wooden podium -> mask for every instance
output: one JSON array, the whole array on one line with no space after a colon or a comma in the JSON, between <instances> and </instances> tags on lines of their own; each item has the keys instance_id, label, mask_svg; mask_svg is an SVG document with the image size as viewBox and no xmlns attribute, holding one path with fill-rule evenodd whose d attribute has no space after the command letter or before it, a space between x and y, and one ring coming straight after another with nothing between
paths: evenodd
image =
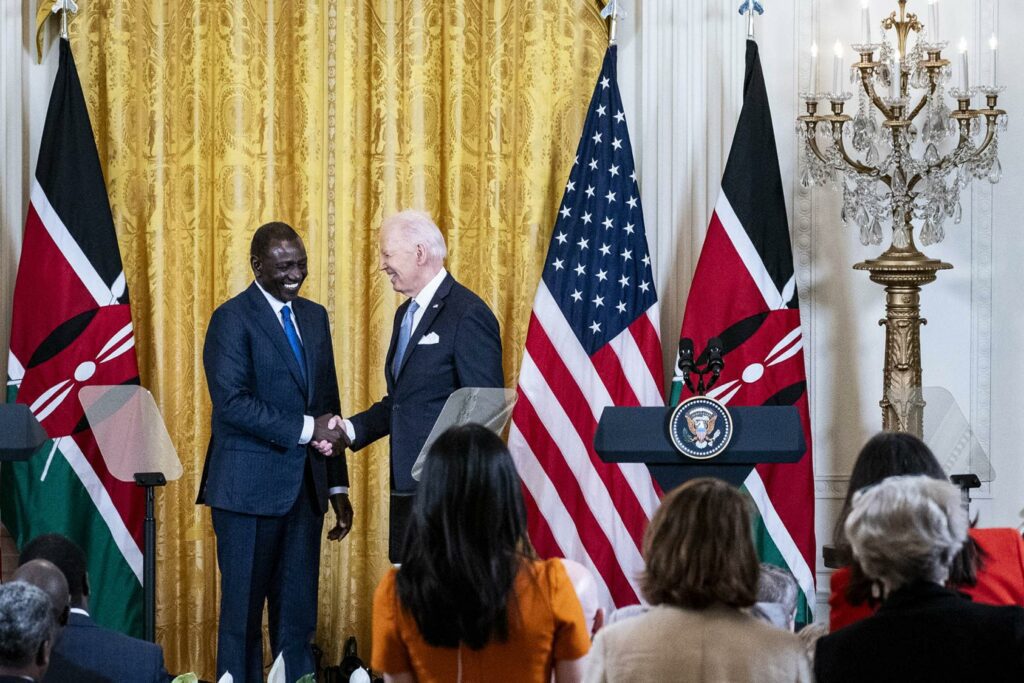
<instances>
[{"instance_id":1,"label":"wooden podium","mask_svg":"<svg viewBox=\"0 0 1024 683\"><path fill-rule=\"evenodd\" d=\"M755 465L761 463L796 463L803 457L806 447L798 409L794 406L761 406L757 407L732 407L728 409L733 421L733 436L727 448L716 457L706 460L693 459L680 453L673 444L668 431L668 419L675 407L607 407L602 413L594 439L595 450L605 463L645 463L662 490L666 493L691 478L711 476L725 480L737 486L741 485Z\"/></svg>"}]
</instances>

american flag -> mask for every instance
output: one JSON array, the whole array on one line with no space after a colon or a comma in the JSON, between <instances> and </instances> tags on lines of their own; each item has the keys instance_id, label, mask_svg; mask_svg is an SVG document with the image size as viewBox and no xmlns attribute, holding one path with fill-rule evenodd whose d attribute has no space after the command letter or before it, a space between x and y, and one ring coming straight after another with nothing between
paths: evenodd
<instances>
[{"instance_id":1,"label":"american flag","mask_svg":"<svg viewBox=\"0 0 1024 683\"><path fill-rule=\"evenodd\" d=\"M591 101L576 156L563 196L530 319L509 443L524 485L532 543L542 557L562 556L582 563L594 572L606 607L638 603L640 596L637 580L643 565L640 551L643 532L660 498L647 466L604 464L594 451L593 438L602 410L607 406L662 405L662 373L657 299L629 136L616 79L616 46L609 46Z\"/></svg>"}]
</instances>

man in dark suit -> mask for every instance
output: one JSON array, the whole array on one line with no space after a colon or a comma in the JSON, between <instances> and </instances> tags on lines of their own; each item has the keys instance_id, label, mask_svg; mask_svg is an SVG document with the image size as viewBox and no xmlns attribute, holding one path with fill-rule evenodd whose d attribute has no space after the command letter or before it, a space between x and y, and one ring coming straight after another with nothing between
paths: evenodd
<instances>
[{"instance_id":1,"label":"man in dark suit","mask_svg":"<svg viewBox=\"0 0 1024 683\"><path fill-rule=\"evenodd\" d=\"M56 625L52 620L50 600L39 587L20 581L11 581L0 586L0 683L34 683L41 680L47 669Z\"/></svg>"},{"instance_id":2,"label":"man in dark suit","mask_svg":"<svg viewBox=\"0 0 1024 683\"><path fill-rule=\"evenodd\" d=\"M215 310L207 332L203 358L212 404L211 436L199 501L211 507L221 575L221 605L218 635L217 677L229 670L236 682L260 682L263 665L261 629L264 600L267 604L271 646L274 657L282 653L289 682L315 670L311 644L316 628L320 540L329 495L339 521L331 538L342 538L351 526L342 433L328 424L341 410L329 323L325 307L298 296L307 274L306 252L299 236L287 224L276 222L261 226L253 236L249 258L256 282ZM310 445L330 444L335 456L327 458Z\"/></svg>"},{"instance_id":3,"label":"man in dark suit","mask_svg":"<svg viewBox=\"0 0 1024 683\"><path fill-rule=\"evenodd\" d=\"M412 467L449 395L461 387L503 387L502 351L497 320L485 302L457 281L443 268L447 250L441 231L426 213L408 210L385 219L380 231L380 265L395 290L410 298L397 309L385 365L386 395L368 409L352 417L345 426L354 451L390 434L392 500L391 515L391 557L396 560L398 534L404 527L408 498L417 485L411 474Z\"/></svg>"},{"instance_id":4,"label":"man in dark suit","mask_svg":"<svg viewBox=\"0 0 1024 683\"><path fill-rule=\"evenodd\" d=\"M49 594L58 625L63 627L56 638L44 683L61 683L65 681L124 683L166 683L170 678L165 668L162 648L156 644L134 638L96 624L88 613L89 584L84 553L78 545L60 534L47 534L36 537L26 545L19 556L18 576L35 584ZM46 570L50 564L62 574L64 595L59 599L59 591Z\"/></svg>"}]
</instances>

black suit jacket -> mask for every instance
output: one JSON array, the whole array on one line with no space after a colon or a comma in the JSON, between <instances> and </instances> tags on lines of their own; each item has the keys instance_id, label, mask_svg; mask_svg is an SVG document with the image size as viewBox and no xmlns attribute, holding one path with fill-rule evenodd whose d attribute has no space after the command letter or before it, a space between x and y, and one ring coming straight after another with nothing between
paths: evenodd
<instances>
[{"instance_id":1,"label":"black suit jacket","mask_svg":"<svg viewBox=\"0 0 1024 683\"><path fill-rule=\"evenodd\" d=\"M850 682L895 683L925 683L982 681L991 683L1024 681L1024 609L977 604L957 593L936 584L920 582L907 586L893 593L873 616L841 629L819 640L816 647L815 672L818 683Z\"/></svg>"},{"instance_id":2,"label":"black suit jacket","mask_svg":"<svg viewBox=\"0 0 1024 683\"><path fill-rule=\"evenodd\" d=\"M397 310L385 366L387 394L367 410L351 418L356 437L351 449L358 450L390 433L392 487L398 492L414 491L416 482L411 477L412 467L448 397L461 387L504 387L500 334L496 318L483 300L448 274L429 303L412 335L397 376L391 370L402 319L412 300L404 302ZM437 343L424 344L425 337Z\"/></svg>"},{"instance_id":3,"label":"black suit jacket","mask_svg":"<svg viewBox=\"0 0 1024 683\"><path fill-rule=\"evenodd\" d=\"M72 681L84 683L106 681L110 683L165 683L171 679L164 667L163 651L159 645L127 636L119 632L99 626L89 617L81 614L71 613L67 624L62 630L51 655L51 663L42 683L68 683Z\"/></svg>"},{"instance_id":4,"label":"black suit jacket","mask_svg":"<svg viewBox=\"0 0 1024 683\"><path fill-rule=\"evenodd\" d=\"M322 513L327 509L327 486L348 485L344 456L325 458L308 445L298 445L305 415L318 416L325 413L341 413L328 317L325 307L300 297L291 304L301 337L307 370L305 381L279 320L255 282L243 292L220 306L213 314L206 336L203 358L212 404L212 431L198 502L237 513L274 516L287 514L299 494L308 468Z\"/></svg>"}]
</instances>

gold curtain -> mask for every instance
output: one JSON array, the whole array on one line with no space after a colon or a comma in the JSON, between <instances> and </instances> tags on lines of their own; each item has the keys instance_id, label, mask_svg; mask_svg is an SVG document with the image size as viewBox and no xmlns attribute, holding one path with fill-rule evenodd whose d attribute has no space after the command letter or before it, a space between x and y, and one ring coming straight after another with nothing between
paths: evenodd
<instances>
[{"instance_id":1,"label":"gold curtain","mask_svg":"<svg viewBox=\"0 0 1024 683\"><path fill-rule=\"evenodd\" d=\"M184 467L184 476L158 494L158 639L164 646L169 670L214 675L219 582L209 511L193 504L209 435L209 403L200 354L211 310L251 281L246 252L253 228L270 219L286 220L304 234L310 258L310 275L303 294L326 305L331 313L344 411L361 411L384 393L383 359L398 298L378 269L376 228L386 214L409 206L428 210L449 240L449 270L490 304L501 323L506 382L514 387L531 306L552 225L606 42L606 32L592 0L152 0L89 0L72 28L72 43L91 114L130 287L142 382L155 394ZM335 664L347 635L357 635L363 657L369 657L372 592L387 566L387 443L383 441L349 458L356 526L345 542L323 544L318 642Z\"/></svg>"}]
</instances>

